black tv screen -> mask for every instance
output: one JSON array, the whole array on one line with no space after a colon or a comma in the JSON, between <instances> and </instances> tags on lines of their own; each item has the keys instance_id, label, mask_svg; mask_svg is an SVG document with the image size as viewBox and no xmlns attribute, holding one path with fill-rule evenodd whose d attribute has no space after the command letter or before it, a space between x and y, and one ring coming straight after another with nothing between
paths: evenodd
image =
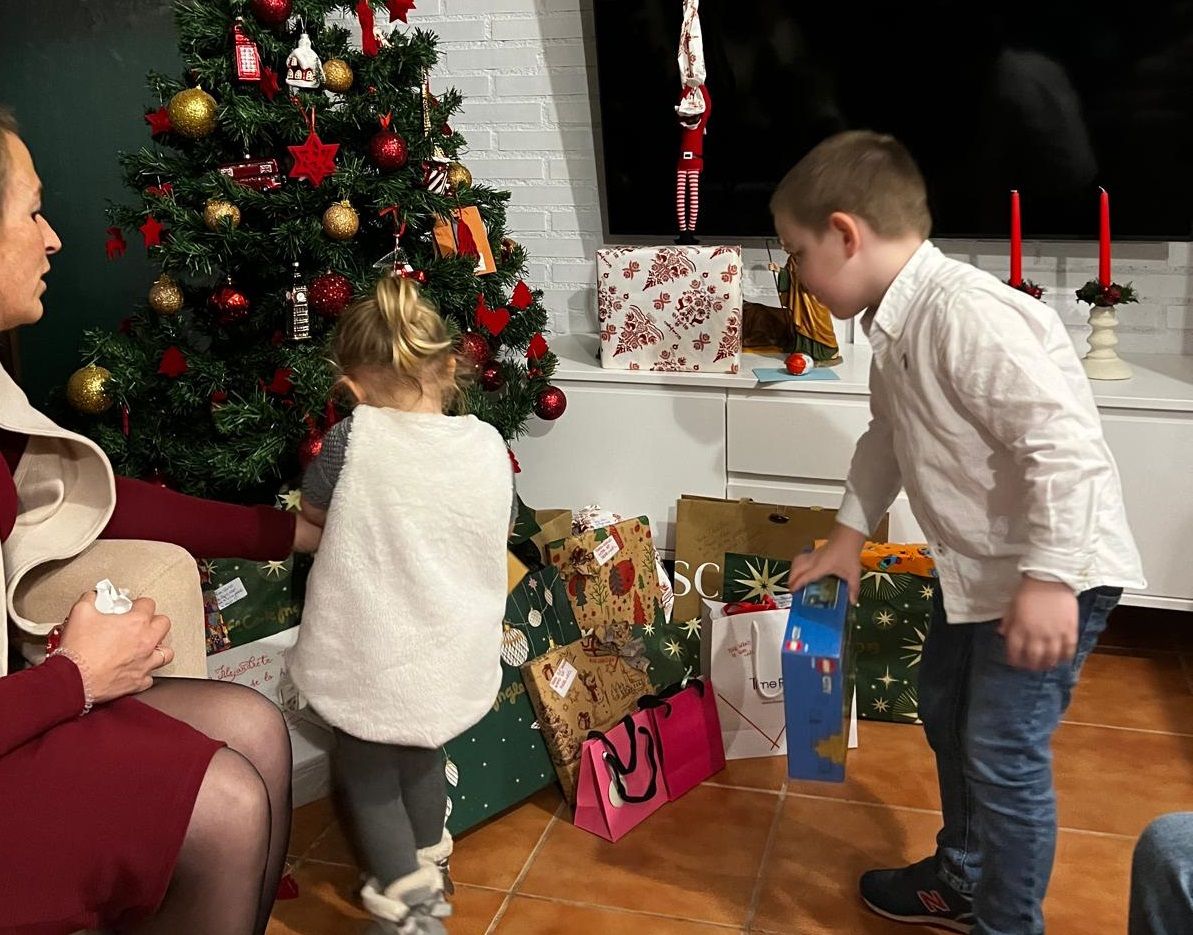
<instances>
[{"instance_id":1,"label":"black tv screen","mask_svg":"<svg viewBox=\"0 0 1193 935\"><path fill-rule=\"evenodd\" d=\"M1068 0L967 4L935 0L895 3L885 0L810 3L791 0L701 0L700 14L712 107L705 143L698 234L703 238L773 237L767 199L785 172L818 141L842 129L866 128L894 134L908 146L926 175L936 237L1006 238L1009 190L1022 192L1024 237L1031 239L1094 239L1097 234L1097 186L1110 191L1113 235L1118 240L1193 240L1193 3L1179 0L1136 0L1128 5ZM675 236L675 167L679 152L677 48L682 16L682 0L595 0L599 95L610 236L659 238Z\"/></svg>"}]
</instances>

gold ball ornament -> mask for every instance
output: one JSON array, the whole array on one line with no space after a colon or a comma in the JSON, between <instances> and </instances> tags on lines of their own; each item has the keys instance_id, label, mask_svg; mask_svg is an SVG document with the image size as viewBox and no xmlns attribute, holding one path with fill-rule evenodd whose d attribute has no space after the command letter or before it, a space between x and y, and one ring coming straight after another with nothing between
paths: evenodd
<instances>
[{"instance_id":1,"label":"gold ball ornament","mask_svg":"<svg viewBox=\"0 0 1193 935\"><path fill-rule=\"evenodd\" d=\"M359 215L347 199L333 204L327 208L322 217L322 226L326 235L333 240L342 241L349 240L357 234L360 224Z\"/></svg>"},{"instance_id":2,"label":"gold ball ornament","mask_svg":"<svg viewBox=\"0 0 1193 935\"><path fill-rule=\"evenodd\" d=\"M324 87L332 92L343 93L350 89L354 81L354 74L350 66L341 59L330 59L322 64L324 79Z\"/></svg>"},{"instance_id":3,"label":"gold ball ornament","mask_svg":"<svg viewBox=\"0 0 1193 935\"><path fill-rule=\"evenodd\" d=\"M448 168L447 172L447 176L449 187L452 191L457 191L463 187L468 187L472 185L472 175L466 166L459 162L452 162Z\"/></svg>"},{"instance_id":4,"label":"gold ball ornament","mask_svg":"<svg viewBox=\"0 0 1193 935\"><path fill-rule=\"evenodd\" d=\"M213 231L218 231L222 228L224 220L229 221L231 229L239 226L241 218L240 209L234 203L220 199L211 199L206 204L204 211L204 220L207 227Z\"/></svg>"},{"instance_id":5,"label":"gold ball ornament","mask_svg":"<svg viewBox=\"0 0 1193 935\"><path fill-rule=\"evenodd\" d=\"M149 290L148 301L151 308L159 314L168 315L177 313L182 307L184 303L184 294L180 286L168 275L162 274L153 284Z\"/></svg>"},{"instance_id":6,"label":"gold ball ornament","mask_svg":"<svg viewBox=\"0 0 1193 935\"><path fill-rule=\"evenodd\" d=\"M107 381L111 379L111 373L106 369L97 365L91 364L79 369L70 377L67 387L68 400L73 407L81 412L92 415L100 414L112 406L114 400L106 391Z\"/></svg>"},{"instance_id":7,"label":"gold ball ornament","mask_svg":"<svg viewBox=\"0 0 1193 935\"><path fill-rule=\"evenodd\" d=\"M182 135L191 139L199 139L212 133L216 126L216 113L217 107L215 99L201 88L190 88L179 92L172 97L167 107L172 129Z\"/></svg>"}]
</instances>

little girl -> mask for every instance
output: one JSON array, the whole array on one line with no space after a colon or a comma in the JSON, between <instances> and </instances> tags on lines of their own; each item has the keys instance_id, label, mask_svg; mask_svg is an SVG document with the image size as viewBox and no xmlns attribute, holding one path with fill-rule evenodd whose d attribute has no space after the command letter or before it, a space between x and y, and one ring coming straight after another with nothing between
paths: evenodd
<instances>
[{"instance_id":1,"label":"little girl","mask_svg":"<svg viewBox=\"0 0 1193 935\"><path fill-rule=\"evenodd\" d=\"M501 683L500 642L506 595L506 543L511 511L512 471L506 448L497 430L471 416L446 416L459 398L455 355L442 318L410 279L384 278L371 297L356 302L341 315L332 353L343 384L359 402L352 416L332 427L304 481L302 514L325 529L308 584L301 631L289 665L296 684L336 733L333 774L337 796L368 881L361 892L364 905L377 921L370 932L427 935L446 932L439 919L450 914L438 861L446 858L451 842L444 829L446 802L443 744L478 723L494 702Z\"/></svg>"}]
</instances>

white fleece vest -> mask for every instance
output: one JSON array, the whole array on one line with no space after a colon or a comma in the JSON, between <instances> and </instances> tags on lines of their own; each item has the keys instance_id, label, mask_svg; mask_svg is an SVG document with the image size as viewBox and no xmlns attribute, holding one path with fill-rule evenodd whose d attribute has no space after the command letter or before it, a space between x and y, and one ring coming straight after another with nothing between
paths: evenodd
<instances>
[{"instance_id":1,"label":"white fleece vest","mask_svg":"<svg viewBox=\"0 0 1193 935\"><path fill-rule=\"evenodd\" d=\"M506 446L495 429L471 416L451 417L361 406L355 410L343 468L334 489L321 542L310 576L299 639L289 661L293 679L318 713L335 727L364 740L430 748L439 746L476 724L490 708L501 684L500 644L507 589L506 544L513 481Z\"/></svg>"}]
</instances>

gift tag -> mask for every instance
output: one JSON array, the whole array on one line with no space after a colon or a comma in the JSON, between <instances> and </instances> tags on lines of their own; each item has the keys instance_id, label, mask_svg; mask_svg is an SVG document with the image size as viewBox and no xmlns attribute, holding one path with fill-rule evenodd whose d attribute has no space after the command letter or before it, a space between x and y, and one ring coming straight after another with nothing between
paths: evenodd
<instances>
[{"instance_id":1,"label":"gift tag","mask_svg":"<svg viewBox=\"0 0 1193 935\"><path fill-rule=\"evenodd\" d=\"M235 603L248 596L248 592L241 579L238 577L216 589L215 596L218 608L222 611Z\"/></svg>"},{"instance_id":2,"label":"gift tag","mask_svg":"<svg viewBox=\"0 0 1193 935\"><path fill-rule=\"evenodd\" d=\"M574 666L568 660L563 660L551 680L550 686L560 698L565 698L569 692L578 674Z\"/></svg>"},{"instance_id":3,"label":"gift tag","mask_svg":"<svg viewBox=\"0 0 1193 935\"><path fill-rule=\"evenodd\" d=\"M620 551L620 546L615 537L611 535L595 547L593 554L599 564L604 565Z\"/></svg>"}]
</instances>

